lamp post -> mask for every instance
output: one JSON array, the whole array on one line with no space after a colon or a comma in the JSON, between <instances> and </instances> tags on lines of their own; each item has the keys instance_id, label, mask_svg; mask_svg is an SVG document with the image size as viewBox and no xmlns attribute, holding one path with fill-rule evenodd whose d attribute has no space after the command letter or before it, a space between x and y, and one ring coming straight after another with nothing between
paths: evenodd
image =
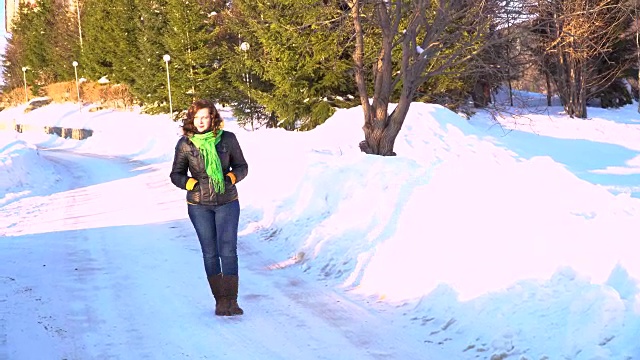
<instances>
[{"instance_id":1,"label":"lamp post","mask_svg":"<svg viewBox=\"0 0 640 360\"><path fill-rule=\"evenodd\" d=\"M23 79L25 95L25 102L28 103L27 85L26 80L26 73L27 67L22 67L23 75Z\"/></svg>"},{"instance_id":2,"label":"lamp post","mask_svg":"<svg viewBox=\"0 0 640 360\"><path fill-rule=\"evenodd\" d=\"M172 120L173 118L172 104L171 91L170 82L169 69L168 64L171 58L170 55L166 54L163 57L164 62L165 60L166 68L167 79L168 93L169 98L170 114Z\"/></svg>"},{"instance_id":3,"label":"lamp post","mask_svg":"<svg viewBox=\"0 0 640 360\"><path fill-rule=\"evenodd\" d=\"M251 107L251 87L250 74L247 65L247 54L250 48L250 44L245 41L240 44L240 48L244 53L245 54L244 58L246 74L245 73L247 86L248 96L248 107L250 114L250 118L252 130L255 130L254 124L254 120L253 111Z\"/></svg>"},{"instance_id":4,"label":"lamp post","mask_svg":"<svg viewBox=\"0 0 640 360\"><path fill-rule=\"evenodd\" d=\"M77 70L78 63L77 61L73 61L72 64L74 67L75 77L76 83L77 97L80 108L80 112L82 108L82 106L81 100L80 96L78 79Z\"/></svg>"}]
</instances>

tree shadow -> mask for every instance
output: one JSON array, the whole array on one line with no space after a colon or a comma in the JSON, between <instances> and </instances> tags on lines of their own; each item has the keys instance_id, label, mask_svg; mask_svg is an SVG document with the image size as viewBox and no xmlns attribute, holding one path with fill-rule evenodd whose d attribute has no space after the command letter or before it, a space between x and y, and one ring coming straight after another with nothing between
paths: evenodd
<instances>
[{"instance_id":1,"label":"tree shadow","mask_svg":"<svg viewBox=\"0 0 640 360\"><path fill-rule=\"evenodd\" d=\"M579 139L565 139L533 134L523 131L513 130L506 135L497 139L500 144L514 151L523 158L528 159L538 156L549 156L555 161L566 166L566 168L579 178L588 182L610 188L627 188L633 197L640 197L640 189L634 189L640 182L640 168L636 174L619 174L594 172L611 167L631 168L627 162L638 156L639 152L618 145ZM620 191L611 190L616 193Z\"/></svg>"}]
</instances>

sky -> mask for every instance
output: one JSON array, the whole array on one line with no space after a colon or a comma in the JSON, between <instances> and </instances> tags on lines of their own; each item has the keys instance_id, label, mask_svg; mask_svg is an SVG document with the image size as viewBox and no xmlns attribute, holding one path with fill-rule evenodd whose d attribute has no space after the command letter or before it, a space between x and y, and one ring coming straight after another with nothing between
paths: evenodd
<instances>
[{"instance_id":1,"label":"sky","mask_svg":"<svg viewBox=\"0 0 640 360\"><path fill-rule=\"evenodd\" d=\"M221 109L227 131L236 133L249 165L249 176L238 184L241 207L239 238L240 280L239 303L246 313L239 317L215 317L196 236L187 215L184 191L169 183L169 171L180 128L165 115L144 115L138 110L95 110L72 103L52 104L26 113L24 105L0 111L0 194L0 351L0 359L257 359L531 359L640 360L640 242L640 117L636 104L617 109L589 108L589 120L567 118L560 106L542 107L543 96L520 92L516 107L504 107L500 116L482 110L469 119L440 106L414 102L395 144L396 158L361 154L357 145L362 138L362 108L341 109L324 124L309 132L288 132L281 129L246 130L238 126L228 109ZM43 125L91 129L94 135L81 142L43 133ZM15 121L27 127L21 134L11 130Z\"/></svg>"}]
</instances>

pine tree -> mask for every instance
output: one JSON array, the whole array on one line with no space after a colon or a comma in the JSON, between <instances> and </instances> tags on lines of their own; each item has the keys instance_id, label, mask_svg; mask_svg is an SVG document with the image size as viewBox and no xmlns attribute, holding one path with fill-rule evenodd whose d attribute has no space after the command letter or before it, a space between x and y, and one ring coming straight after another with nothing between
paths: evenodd
<instances>
[{"instance_id":1,"label":"pine tree","mask_svg":"<svg viewBox=\"0 0 640 360\"><path fill-rule=\"evenodd\" d=\"M48 57L51 62L52 67L52 71L55 75L55 81L66 81L74 79L74 69L72 63L74 61L78 61L80 57L80 43L76 20L74 14L69 12L65 6L53 6L49 16L51 16L50 27L50 36L48 40L49 44L52 45Z\"/></svg>"},{"instance_id":2,"label":"pine tree","mask_svg":"<svg viewBox=\"0 0 640 360\"><path fill-rule=\"evenodd\" d=\"M23 76L22 67L28 65L25 60L26 44L28 38L27 33L31 31L28 28L28 16L31 14L26 11L31 10L22 3L17 12L18 16L13 22L13 26L11 36L7 38L7 42L2 59L3 92L8 92L13 89L23 86Z\"/></svg>"},{"instance_id":3,"label":"pine tree","mask_svg":"<svg viewBox=\"0 0 640 360\"><path fill-rule=\"evenodd\" d=\"M137 30L138 55L137 59L138 65L135 69L134 74L136 81L132 91L140 100L144 106L145 111L150 113L169 112L167 84L163 55L168 52L164 40L164 35L168 30L168 21L165 9L167 5L167 0L136 0L136 6L140 11L140 19Z\"/></svg>"},{"instance_id":4,"label":"pine tree","mask_svg":"<svg viewBox=\"0 0 640 360\"><path fill-rule=\"evenodd\" d=\"M5 51L2 55L2 72L3 82L2 89L5 93L16 88L23 86L23 74L21 68L22 66L26 66L23 60L24 56L23 54L24 50L24 37L18 35L14 32L11 37L7 39L7 43L5 47Z\"/></svg>"},{"instance_id":5,"label":"pine tree","mask_svg":"<svg viewBox=\"0 0 640 360\"><path fill-rule=\"evenodd\" d=\"M215 90L219 85L215 82L214 76L215 70L215 56L213 50L213 29L215 25L213 19L217 5L216 2L207 1L199 2L192 0L168 0L166 9L169 27L164 42L171 59L169 63L173 109L178 112L186 110L195 99L202 98L208 98L214 100Z\"/></svg>"},{"instance_id":6,"label":"pine tree","mask_svg":"<svg viewBox=\"0 0 640 360\"><path fill-rule=\"evenodd\" d=\"M138 53L137 28L140 16L133 0L111 0L107 2L103 0L86 0L83 7L83 45L82 62L87 70L89 76L95 79L105 76L111 81L133 85L135 81L135 70L137 66Z\"/></svg>"},{"instance_id":7,"label":"pine tree","mask_svg":"<svg viewBox=\"0 0 640 360\"><path fill-rule=\"evenodd\" d=\"M249 51L243 52L236 47L232 64L229 68L236 87L243 89L248 97L265 107L265 113L275 115L283 127L309 129L323 122L332 114L341 97L354 92L353 82L349 75L352 65L349 49L348 16L339 6L330 2L325 3L312 0L279 0L275 1L259 0L239 0L233 2L234 10L240 15L233 18L232 27L239 35L239 41L250 43ZM249 109L252 114L256 109Z\"/></svg>"},{"instance_id":8,"label":"pine tree","mask_svg":"<svg viewBox=\"0 0 640 360\"><path fill-rule=\"evenodd\" d=\"M68 80L73 77L72 61L77 58L78 51L77 40L73 35L71 18L65 7L56 6L54 0L41 0L34 5L23 3L19 9L19 15L14 25L4 58L5 65L3 71L5 82L5 89L12 88L23 85L22 66L27 67L26 77L35 95L42 86L55 82Z\"/></svg>"},{"instance_id":9,"label":"pine tree","mask_svg":"<svg viewBox=\"0 0 640 360\"><path fill-rule=\"evenodd\" d=\"M33 94L37 95L39 88L51 82L53 77L51 70L51 62L48 56L53 49L48 39L51 37L49 23L49 14L52 8L51 0L43 0L35 6L27 5L21 7L19 18L15 31L21 33L25 41L22 43L25 45L22 62L28 67L27 78L28 82L33 85L32 90Z\"/></svg>"}]
</instances>

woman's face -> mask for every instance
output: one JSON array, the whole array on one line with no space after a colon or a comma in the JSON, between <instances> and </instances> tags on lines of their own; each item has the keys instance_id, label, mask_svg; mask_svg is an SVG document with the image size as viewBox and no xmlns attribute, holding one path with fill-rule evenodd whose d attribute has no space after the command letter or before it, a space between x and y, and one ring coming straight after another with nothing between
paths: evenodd
<instances>
[{"instance_id":1,"label":"woman's face","mask_svg":"<svg viewBox=\"0 0 640 360\"><path fill-rule=\"evenodd\" d=\"M199 132L203 132L210 129L212 121L210 113L208 108L203 108L199 110L195 113L194 120L194 125L198 131Z\"/></svg>"}]
</instances>

